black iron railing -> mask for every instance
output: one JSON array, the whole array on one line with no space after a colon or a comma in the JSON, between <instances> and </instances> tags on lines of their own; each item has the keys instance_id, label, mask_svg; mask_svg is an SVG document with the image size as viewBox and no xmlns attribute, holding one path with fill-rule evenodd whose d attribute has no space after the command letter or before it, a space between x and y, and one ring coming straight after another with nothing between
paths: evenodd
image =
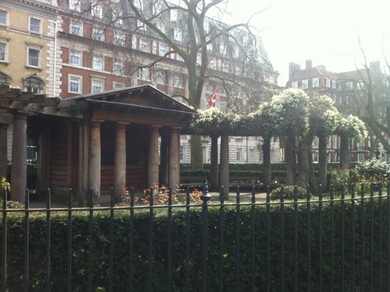
<instances>
[{"instance_id":1,"label":"black iron railing","mask_svg":"<svg viewBox=\"0 0 390 292\"><path fill-rule=\"evenodd\" d=\"M130 291L156 291L158 286L160 291L332 291L388 291L390 287L390 185L383 190L381 184L372 184L367 192L363 185L359 191L353 186L337 195L333 192L326 196L319 191L318 197L312 197L308 188L306 199L300 200L284 201L283 190L279 201L271 201L269 192L260 200L253 189L248 200L243 200L239 187L234 199L227 200L222 195L216 200L211 198L206 184L201 197L202 203L196 204L190 203L190 191L186 192L185 201L181 204L172 204L172 192L170 188L167 205L155 205L152 194L148 205L136 206L134 191L130 192L130 200L128 206L115 206L113 191L109 206L94 206L91 191L89 197L89 205L85 207L72 207L72 190L69 190L68 206L61 208L52 208L49 189L45 208L31 208L27 190L24 210L8 209L4 194L2 214L1 291L58 291L60 285L61 291L98 291L122 291L120 281ZM104 234L97 233L96 218L106 211L107 230ZM84 234L79 234L79 221L75 222L75 214L83 214L87 228ZM37 232L33 224L36 216L44 217L44 231ZM118 242L118 224L126 224L126 232L123 244ZM42 254L32 249L36 241L43 242ZM64 254L59 255L56 246L66 240ZM103 276L97 276L97 265L108 267ZM64 229L65 238L56 238L60 227ZM52 226L60 215L63 219L56 229ZM101 248L106 251L102 260L97 260ZM105 247L95 245L104 236ZM9 242L23 242L23 246L10 246ZM75 254L86 255L82 264ZM163 212L165 220L155 224ZM122 261L117 260L119 251L123 253ZM184 246L178 246L176 242L179 237ZM140 231L140 222L147 225ZM161 267L167 272L161 277ZM163 221L163 233L159 230ZM14 226L19 219L20 227ZM104 278L99 284L97 278ZM79 250L82 241L83 251Z\"/></svg>"}]
</instances>

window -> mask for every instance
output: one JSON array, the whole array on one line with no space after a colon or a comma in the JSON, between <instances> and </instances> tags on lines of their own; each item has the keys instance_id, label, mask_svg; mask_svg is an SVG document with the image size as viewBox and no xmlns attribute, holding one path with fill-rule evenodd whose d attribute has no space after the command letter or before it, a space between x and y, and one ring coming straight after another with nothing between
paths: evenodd
<instances>
[{"instance_id":1,"label":"window","mask_svg":"<svg viewBox=\"0 0 390 292\"><path fill-rule=\"evenodd\" d=\"M115 32L114 35L114 39L113 43L116 45L123 46L125 45L125 34L120 32Z\"/></svg>"},{"instance_id":2,"label":"window","mask_svg":"<svg viewBox=\"0 0 390 292\"><path fill-rule=\"evenodd\" d=\"M225 73L229 73L230 69L229 71L229 64L225 62L224 62L222 66L222 71Z\"/></svg>"},{"instance_id":3,"label":"window","mask_svg":"<svg viewBox=\"0 0 390 292\"><path fill-rule=\"evenodd\" d=\"M305 79L306 80L302 80L302 89L308 89L309 84L309 80Z\"/></svg>"},{"instance_id":4,"label":"window","mask_svg":"<svg viewBox=\"0 0 390 292\"><path fill-rule=\"evenodd\" d=\"M71 51L70 54L70 61L69 63L73 65L81 66L82 62L81 64L81 52L77 51Z\"/></svg>"},{"instance_id":5,"label":"window","mask_svg":"<svg viewBox=\"0 0 390 292\"><path fill-rule=\"evenodd\" d=\"M358 142L357 145L357 150L365 150L365 142Z\"/></svg>"},{"instance_id":6,"label":"window","mask_svg":"<svg viewBox=\"0 0 390 292\"><path fill-rule=\"evenodd\" d=\"M24 85L25 90L28 92L32 92L36 94L40 94L43 93L43 92L45 85L44 81L39 77L37 73L34 73L34 74L27 77L23 79Z\"/></svg>"},{"instance_id":7,"label":"window","mask_svg":"<svg viewBox=\"0 0 390 292\"><path fill-rule=\"evenodd\" d=\"M0 25L7 25L8 23L8 12L3 10L0 10Z\"/></svg>"},{"instance_id":8,"label":"window","mask_svg":"<svg viewBox=\"0 0 390 292\"><path fill-rule=\"evenodd\" d=\"M352 81L348 81L346 84L346 89L351 90L354 88L354 82Z\"/></svg>"},{"instance_id":9,"label":"window","mask_svg":"<svg viewBox=\"0 0 390 292\"><path fill-rule=\"evenodd\" d=\"M103 82L104 81L100 80L93 79L92 82L92 93L99 93L103 91Z\"/></svg>"},{"instance_id":10,"label":"window","mask_svg":"<svg viewBox=\"0 0 390 292\"><path fill-rule=\"evenodd\" d=\"M76 11L80 11L80 1L82 0L69 0L69 9Z\"/></svg>"},{"instance_id":11,"label":"window","mask_svg":"<svg viewBox=\"0 0 390 292\"><path fill-rule=\"evenodd\" d=\"M227 49L226 45L223 43L221 43L219 47L220 53L220 54L225 55L226 55Z\"/></svg>"},{"instance_id":12,"label":"window","mask_svg":"<svg viewBox=\"0 0 390 292\"><path fill-rule=\"evenodd\" d=\"M156 74L155 80L156 84L165 85L166 81L165 83L165 77L163 72L159 71L157 71Z\"/></svg>"},{"instance_id":13,"label":"window","mask_svg":"<svg viewBox=\"0 0 390 292\"><path fill-rule=\"evenodd\" d=\"M103 57L99 56L93 56L92 64L92 68L95 70L99 70L102 71L103 69Z\"/></svg>"},{"instance_id":14,"label":"window","mask_svg":"<svg viewBox=\"0 0 390 292\"><path fill-rule=\"evenodd\" d=\"M100 41L104 41L104 37L103 30L100 28L93 28L92 38L95 40Z\"/></svg>"},{"instance_id":15,"label":"window","mask_svg":"<svg viewBox=\"0 0 390 292\"><path fill-rule=\"evenodd\" d=\"M121 75L123 74L123 70L124 66L122 61L115 61L113 67L113 71L115 74L119 74Z\"/></svg>"},{"instance_id":16,"label":"window","mask_svg":"<svg viewBox=\"0 0 390 292\"><path fill-rule=\"evenodd\" d=\"M39 67L41 66L40 61L41 53L40 49L30 48L28 48L28 62L27 64L28 66Z\"/></svg>"},{"instance_id":17,"label":"window","mask_svg":"<svg viewBox=\"0 0 390 292\"><path fill-rule=\"evenodd\" d=\"M254 149L249 149L248 158L249 161L253 162L254 160Z\"/></svg>"},{"instance_id":18,"label":"window","mask_svg":"<svg viewBox=\"0 0 390 292\"><path fill-rule=\"evenodd\" d=\"M150 72L149 68L141 68L139 71L139 78L142 80L149 80L150 78Z\"/></svg>"},{"instance_id":19,"label":"window","mask_svg":"<svg viewBox=\"0 0 390 292\"><path fill-rule=\"evenodd\" d=\"M237 148L236 151L236 159L237 161L241 161L241 157L242 159L241 154L242 149L241 148Z\"/></svg>"},{"instance_id":20,"label":"window","mask_svg":"<svg viewBox=\"0 0 390 292\"><path fill-rule=\"evenodd\" d=\"M8 60L7 43L0 42L0 62L4 62L8 61Z\"/></svg>"},{"instance_id":21,"label":"window","mask_svg":"<svg viewBox=\"0 0 390 292\"><path fill-rule=\"evenodd\" d=\"M118 82L113 82L113 89L119 89L124 88L124 83Z\"/></svg>"},{"instance_id":22,"label":"window","mask_svg":"<svg viewBox=\"0 0 390 292\"><path fill-rule=\"evenodd\" d=\"M103 10L102 5L95 2L96 3L92 3L91 11L91 15L94 17L101 18L103 17Z\"/></svg>"},{"instance_id":23,"label":"window","mask_svg":"<svg viewBox=\"0 0 390 292\"><path fill-rule=\"evenodd\" d=\"M359 90L363 90L364 88L364 81L358 81L357 83L357 87Z\"/></svg>"},{"instance_id":24,"label":"window","mask_svg":"<svg viewBox=\"0 0 390 292\"><path fill-rule=\"evenodd\" d=\"M329 88L331 87L331 80L328 78L326 78L326 87Z\"/></svg>"},{"instance_id":25,"label":"window","mask_svg":"<svg viewBox=\"0 0 390 292\"><path fill-rule=\"evenodd\" d=\"M144 39L141 39L140 44L140 50L144 52L149 53L149 41Z\"/></svg>"},{"instance_id":26,"label":"window","mask_svg":"<svg viewBox=\"0 0 390 292\"><path fill-rule=\"evenodd\" d=\"M182 41L182 30L175 28L172 31L172 32L174 40L178 41Z\"/></svg>"},{"instance_id":27,"label":"window","mask_svg":"<svg viewBox=\"0 0 390 292\"><path fill-rule=\"evenodd\" d=\"M82 93L81 88L82 81L82 77L81 76L69 75L69 86L68 91L71 93Z\"/></svg>"},{"instance_id":28,"label":"window","mask_svg":"<svg viewBox=\"0 0 390 292\"><path fill-rule=\"evenodd\" d=\"M209 43L208 45L207 43L207 50L209 51L213 51L213 44Z\"/></svg>"},{"instance_id":29,"label":"window","mask_svg":"<svg viewBox=\"0 0 390 292\"><path fill-rule=\"evenodd\" d=\"M184 160L184 146L180 146L180 159L181 161Z\"/></svg>"},{"instance_id":30,"label":"window","mask_svg":"<svg viewBox=\"0 0 390 292\"><path fill-rule=\"evenodd\" d=\"M315 88L319 87L319 78L313 78L312 81L312 87Z\"/></svg>"},{"instance_id":31,"label":"window","mask_svg":"<svg viewBox=\"0 0 390 292\"><path fill-rule=\"evenodd\" d=\"M240 66L236 66L235 69L236 75L241 76L242 72L241 67Z\"/></svg>"},{"instance_id":32,"label":"window","mask_svg":"<svg viewBox=\"0 0 390 292\"><path fill-rule=\"evenodd\" d=\"M181 76L176 75L175 77L174 75L173 82L173 86L177 88L182 87L183 87L182 80Z\"/></svg>"},{"instance_id":33,"label":"window","mask_svg":"<svg viewBox=\"0 0 390 292\"><path fill-rule=\"evenodd\" d=\"M336 89L337 87L337 81L333 80L331 81L332 85L332 89Z\"/></svg>"},{"instance_id":34,"label":"window","mask_svg":"<svg viewBox=\"0 0 390 292\"><path fill-rule=\"evenodd\" d=\"M176 9L171 9L170 12L170 21L175 22L177 21L178 17L178 10Z\"/></svg>"},{"instance_id":35,"label":"window","mask_svg":"<svg viewBox=\"0 0 390 292\"><path fill-rule=\"evenodd\" d=\"M41 21L40 19L32 18L31 16L30 20L30 24L28 25L30 25L29 30L30 28L30 32L37 33L41 33Z\"/></svg>"},{"instance_id":36,"label":"window","mask_svg":"<svg viewBox=\"0 0 390 292\"><path fill-rule=\"evenodd\" d=\"M216 70L216 60L217 59L213 58L211 59L210 60L209 65L210 69Z\"/></svg>"},{"instance_id":37,"label":"window","mask_svg":"<svg viewBox=\"0 0 390 292\"><path fill-rule=\"evenodd\" d=\"M181 62L184 62L184 60L178 53L177 55L177 60Z\"/></svg>"},{"instance_id":38,"label":"window","mask_svg":"<svg viewBox=\"0 0 390 292\"><path fill-rule=\"evenodd\" d=\"M364 154L358 154L358 162L363 162L364 160Z\"/></svg>"},{"instance_id":39,"label":"window","mask_svg":"<svg viewBox=\"0 0 390 292\"><path fill-rule=\"evenodd\" d=\"M161 56L165 56L165 55L168 51L168 45L160 43L159 48L159 55Z\"/></svg>"},{"instance_id":40,"label":"window","mask_svg":"<svg viewBox=\"0 0 390 292\"><path fill-rule=\"evenodd\" d=\"M81 36L82 34L82 27L81 23L76 21L72 21L70 25L70 32L71 34Z\"/></svg>"},{"instance_id":41,"label":"window","mask_svg":"<svg viewBox=\"0 0 390 292\"><path fill-rule=\"evenodd\" d=\"M298 87L298 81L294 81L293 83L292 81L292 87L293 89L297 89Z\"/></svg>"},{"instance_id":42,"label":"window","mask_svg":"<svg viewBox=\"0 0 390 292\"><path fill-rule=\"evenodd\" d=\"M137 28L141 29L142 30L147 30L147 26L142 22L143 21L137 20Z\"/></svg>"}]
</instances>

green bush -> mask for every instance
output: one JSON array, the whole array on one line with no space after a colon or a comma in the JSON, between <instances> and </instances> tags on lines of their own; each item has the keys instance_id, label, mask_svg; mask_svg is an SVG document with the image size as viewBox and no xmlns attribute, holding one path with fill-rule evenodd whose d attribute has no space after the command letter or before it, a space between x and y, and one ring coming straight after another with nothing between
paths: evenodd
<instances>
[{"instance_id":1,"label":"green bush","mask_svg":"<svg viewBox=\"0 0 390 292\"><path fill-rule=\"evenodd\" d=\"M307 190L303 188L299 187L291 186L283 186L275 189L271 191L270 198L272 201L277 200L281 200L282 193L283 195L284 200L294 200L295 196L298 200L306 199L307 197Z\"/></svg>"},{"instance_id":2,"label":"green bush","mask_svg":"<svg viewBox=\"0 0 390 292\"><path fill-rule=\"evenodd\" d=\"M334 291L342 287L352 292L351 283L363 291L389 291L386 278L390 266L388 254L388 206L387 198L369 198L353 203L349 201L323 202L321 206L314 202L309 205L288 203L282 206L278 203L262 204L253 211L252 206L224 206L222 221L220 207L209 205L208 213L207 286L209 291L216 291L223 286L228 292L238 286L243 291L252 291L251 276L255 273L255 284L257 291L266 291L267 276L272 291L282 291L282 284L285 291L318 291L321 282L323 291ZM113 229L110 233L110 210L95 211L91 220L88 211L74 211L70 224L67 212L51 211L51 291L65 291L67 286L68 231L71 223L72 233L71 241L72 247L72 291L88 291L88 278L89 248L92 247L92 291L108 291L110 275L109 262L110 248L114 249L113 268L113 291L183 291L187 283L190 291L201 291L201 235L201 208L194 206L186 217L185 208L173 208L171 225L169 222L166 209L155 209L152 220L148 209L137 209L133 218L129 209L114 210ZM46 212L32 212L30 216L30 266L30 291L46 291L47 244L46 239ZM21 211L8 214L8 275L7 282L9 291L23 291L24 243L25 213ZM221 258L223 261L223 283L219 282ZM307 287L307 276L308 266L310 270L311 287ZM171 243L171 268L169 271L169 243ZM130 283L130 266L136 274ZM168 273L172 278L172 287L167 286ZM168 243L168 228L172 228L171 239ZM223 225L223 239L219 235ZM271 261L269 275L266 268ZM239 268L237 269L237 256L239 254ZM153 229L153 234L149 235L149 229ZM283 270L284 281L280 281ZM296 283L294 272L297 268ZM149 268L153 274L149 278ZM130 242L133 248L130 254ZM375 275L371 282L370 275Z\"/></svg>"}]
</instances>

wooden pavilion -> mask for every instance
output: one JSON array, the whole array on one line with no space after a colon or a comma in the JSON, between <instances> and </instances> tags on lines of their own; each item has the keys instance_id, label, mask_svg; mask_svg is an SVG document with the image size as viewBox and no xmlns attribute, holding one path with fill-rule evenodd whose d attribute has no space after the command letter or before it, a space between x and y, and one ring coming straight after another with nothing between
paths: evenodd
<instances>
[{"instance_id":1,"label":"wooden pavilion","mask_svg":"<svg viewBox=\"0 0 390 292\"><path fill-rule=\"evenodd\" d=\"M106 200L113 186L115 193L115 198L119 201L126 187L134 187L137 192L157 184L175 186L180 183L180 162L179 158L180 130L191 118L195 111L150 85L142 85L94 94L88 94L62 100L57 98L49 98L6 86L0 86L0 162L0 176L5 176L4 167L7 155L6 148L7 127L11 122L13 126L11 186L12 184L12 198L23 202L26 185L26 137L28 128L29 136L37 139L38 151L37 172L38 176L37 187L38 192L43 192L50 188L53 194L65 194L70 187L79 204L85 204L88 191L92 190L96 204Z\"/></svg>"}]
</instances>

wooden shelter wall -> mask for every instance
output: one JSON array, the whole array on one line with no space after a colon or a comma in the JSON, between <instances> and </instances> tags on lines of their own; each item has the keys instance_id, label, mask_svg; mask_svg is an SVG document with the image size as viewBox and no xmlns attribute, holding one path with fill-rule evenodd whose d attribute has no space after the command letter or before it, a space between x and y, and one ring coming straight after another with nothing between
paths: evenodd
<instances>
[{"instance_id":1,"label":"wooden shelter wall","mask_svg":"<svg viewBox=\"0 0 390 292\"><path fill-rule=\"evenodd\" d=\"M134 187L137 192L139 192L147 188L148 161L149 139L149 131L148 127L140 125L128 126L126 133L126 156L127 160L126 167L126 184L129 188ZM111 187L114 187L115 150L116 136L116 129L114 125L109 124L106 126L102 127L102 156L101 179L101 195L109 195Z\"/></svg>"},{"instance_id":2,"label":"wooden shelter wall","mask_svg":"<svg viewBox=\"0 0 390 292\"><path fill-rule=\"evenodd\" d=\"M59 125L53 129L51 133L50 154L50 186L67 187L67 183L68 179L67 175L68 157L68 127L65 125Z\"/></svg>"}]
</instances>

